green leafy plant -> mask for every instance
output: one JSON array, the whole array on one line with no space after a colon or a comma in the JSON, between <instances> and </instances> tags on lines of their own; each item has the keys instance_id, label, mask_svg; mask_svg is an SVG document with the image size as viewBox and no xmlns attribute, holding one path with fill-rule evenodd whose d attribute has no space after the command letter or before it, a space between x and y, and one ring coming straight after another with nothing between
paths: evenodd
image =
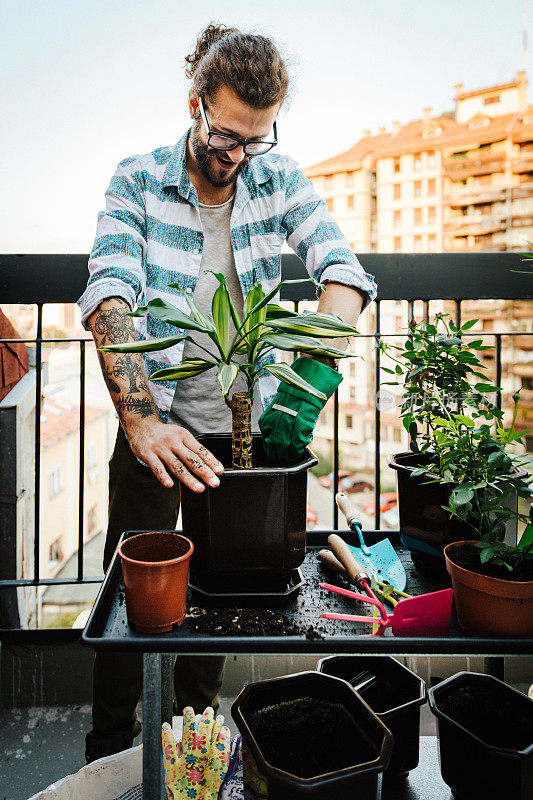
<instances>
[{"instance_id":1,"label":"green leafy plant","mask_svg":"<svg viewBox=\"0 0 533 800\"><path fill-rule=\"evenodd\" d=\"M398 380L384 383L403 383L401 414L403 424L409 435L411 450L420 455L420 466L411 472L411 477L426 475L429 483L434 482L453 484L448 505L442 508L472 528L473 537L479 539L481 561L504 565L509 571L524 560L533 558L533 546L515 547L503 543L505 524L511 517L527 522L527 517L507 507L506 502L511 495L531 499L533 492L528 481L518 469L523 461L509 450L517 442L522 443L526 432L516 432L515 424L520 393L513 394L513 414L511 424L504 427L502 410L487 397L503 391L487 379L486 370L478 354L492 348L483 344L483 340L465 336L478 320L469 320L460 327L456 326L447 314L436 314L435 324L411 321L408 337L402 347L381 342L380 349L396 363L394 369L383 367L384 371L397 376Z\"/></svg>"},{"instance_id":2,"label":"green leafy plant","mask_svg":"<svg viewBox=\"0 0 533 800\"><path fill-rule=\"evenodd\" d=\"M160 297L156 298L128 315L141 318L149 314L183 331L179 335L100 348L112 352L146 352L165 349L185 339L194 341L191 334L198 332L207 335L214 346L215 354L195 342L206 353L206 358L185 358L177 365L158 370L149 376L150 380L185 380L214 368L224 398L232 413L233 466L239 468L251 468L251 412L255 387L262 372L267 371L283 382L325 400L325 395L301 378L285 363L265 363L264 357L275 350L301 352L312 356L342 358L351 355L324 343L320 340L354 336L358 331L333 313L306 312L298 313L283 308L272 301L284 284L311 281L325 290L324 286L311 279L281 281L266 294L259 281L252 287L245 300L241 320L229 294L224 275L213 272L219 284L213 296L211 313L202 313L178 283L171 283L168 287L181 291L189 307L190 315ZM248 391L230 394L238 374L243 375ZM235 334L230 339L230 320L235 328Z\"/></svg>"}]
</instances>

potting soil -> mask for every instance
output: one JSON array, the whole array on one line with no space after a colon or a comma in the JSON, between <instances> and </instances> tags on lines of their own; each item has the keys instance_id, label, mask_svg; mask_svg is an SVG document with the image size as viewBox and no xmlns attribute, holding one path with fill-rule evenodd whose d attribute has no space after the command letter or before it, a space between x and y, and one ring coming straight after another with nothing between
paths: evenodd
<instances>
[{"instance_id":1,"label":"potting soil","mask_svg":"<svg viewBox=\"0 0 533 800\"><path fill-rule=\"evenodd\" d=\"M270 765L302 778L311 778L373 760L379 755L372 743L353 718L341 704L310 697L304 697L265 707L251 713L248 719L250 729L265 759Z\"/></svg>"},{"instance_id":2,"label":"potting soil","mask_svg":"<svg viewBox=\"0 0 533 800\"><path fill-rule=\"evenodd\" d=\"M480 560L480 549L474 545L461 545L456 546L451 546L447 552L450 558L456 565L479 574L500 579L512 581L533 581L533 560L524 561L511 572L504 566L490 563L482 564Z\"/></svg>"},{"instance_id":3,"label":"potting soil","mask_svg":"<svg viewBox=\"0 0 533 800\"><path fill-rule=\"evenodd\" d=\"M202 634L214 636L278 636L282 635L291 636L305 635L308 639L324 638L324 631L312 626L305 628L289 622L284 615L274 610L264 609L242 608L238 609L212 608L206 609L198 607L191 607L188 612L187 617L190 627L195 631Z\"/></svg>"},{"instance_id":4,"label":"potting soil","mask_svg":"<svg viewBox=\"0 0 533 800\"><path fill-rule=\"evenodd\" d=\"M438 708L451 719L490 746L507 749L521 750L533 744L533 713L527 716L518 712L516 705L502 703L504 695L494 696L494 692L481 687L460 687L451 694L438 699Z\"/></svg>"}]
</instances>

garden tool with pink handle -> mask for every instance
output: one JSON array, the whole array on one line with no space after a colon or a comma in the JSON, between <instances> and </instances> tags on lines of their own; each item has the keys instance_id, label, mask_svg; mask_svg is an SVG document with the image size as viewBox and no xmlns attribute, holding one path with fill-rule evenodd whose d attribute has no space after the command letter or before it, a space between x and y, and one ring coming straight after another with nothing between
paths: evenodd
<instances>
[{"instance_id":1,"label":"garden tool with pink handle","mask_svg":"<svg viewBox=\"0 0 533 800\"><path fill-rule=\"evenodd\" d=\"M381 635L386 627L390 625L395 636L444 636L448 634L449 628L453 590L447 589L401 600L397 603L393 614L388 615L383 605L376 597L370 587L370 577L357 561L348 545L337 534L331 534L328 541L335 556L347 572L352 583L365 592L365 595L324 583L318 584L323 588L353 599L369 603L378 608L381 616L379 631L374 635ZM331 613L323 613L322 617L363 623L376 624L376 619L368 616Z\"/></svg>"},{"instance_id":2,"label":"garden tool with pink handle","mask_svg":"<svg viewBox=\"0 0 533 800\"><path fill-rule=\"evenodd\" d=\"M358 536L360 547L348 545L356 559L363 564L371 575L392 585L402 592L406 586L406 575L405 570L392 544L388 538L368 547L362 534L362 523L357 519L348 496L342 492L337 492L335 499L337 505L345 517L349 527Z\"/></svg>"}]
</instances>

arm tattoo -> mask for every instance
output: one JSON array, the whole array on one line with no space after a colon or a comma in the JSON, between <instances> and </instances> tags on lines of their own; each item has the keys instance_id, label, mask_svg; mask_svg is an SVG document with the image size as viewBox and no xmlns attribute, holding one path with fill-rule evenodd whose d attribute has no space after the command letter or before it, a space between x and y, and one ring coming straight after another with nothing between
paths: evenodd
<instances>
[{"instance_id":1,"label":"arm tattoo","mask_svg":"<svg viewBox=\"0 0 533 800\"><path fill-rule=\"evenodd\" d=\"M155 415L155 409L153 403L149 397L137 398L133 398L130 394L125 397L121 397L116 401L115 406L121 420L123 422L123 413L126 412L138 414L143 418Z\"/></svg>"},{"instance_id":2,"label":"arm tattoo","mask_svg":"<svg viewBox=\"0 0 533 800\"><path fill-rule=\"evenodd\" d=\"M101 345L123 343L130 341L135 334L135 329L133 323L130 318L126 317L123 308L113 308L105 310L99 310L94 323L94 329L102 338Z\"/></svg>"}]
</instances>

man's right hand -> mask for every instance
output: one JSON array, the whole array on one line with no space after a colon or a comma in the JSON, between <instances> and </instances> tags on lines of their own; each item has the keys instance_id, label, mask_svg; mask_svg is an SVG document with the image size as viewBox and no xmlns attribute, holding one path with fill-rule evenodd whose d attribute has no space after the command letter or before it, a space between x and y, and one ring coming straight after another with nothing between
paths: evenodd
<instances>
[{"instance_id":1,"label":"man's right hand","mask_svg":"<svg viewBox=\"0 0 533 800\"><path fill-rule=\"evenodd\" d=\"M203 492L206 484L214 488L220 485L219 477L224 471L223 465L186 429L177 425L164 423L154 417L128 423L126 433L133 454L149 467L162 485L168 488L173 487L175 477L193 491L199 493Z\"/></svg>"}]
</instances>

